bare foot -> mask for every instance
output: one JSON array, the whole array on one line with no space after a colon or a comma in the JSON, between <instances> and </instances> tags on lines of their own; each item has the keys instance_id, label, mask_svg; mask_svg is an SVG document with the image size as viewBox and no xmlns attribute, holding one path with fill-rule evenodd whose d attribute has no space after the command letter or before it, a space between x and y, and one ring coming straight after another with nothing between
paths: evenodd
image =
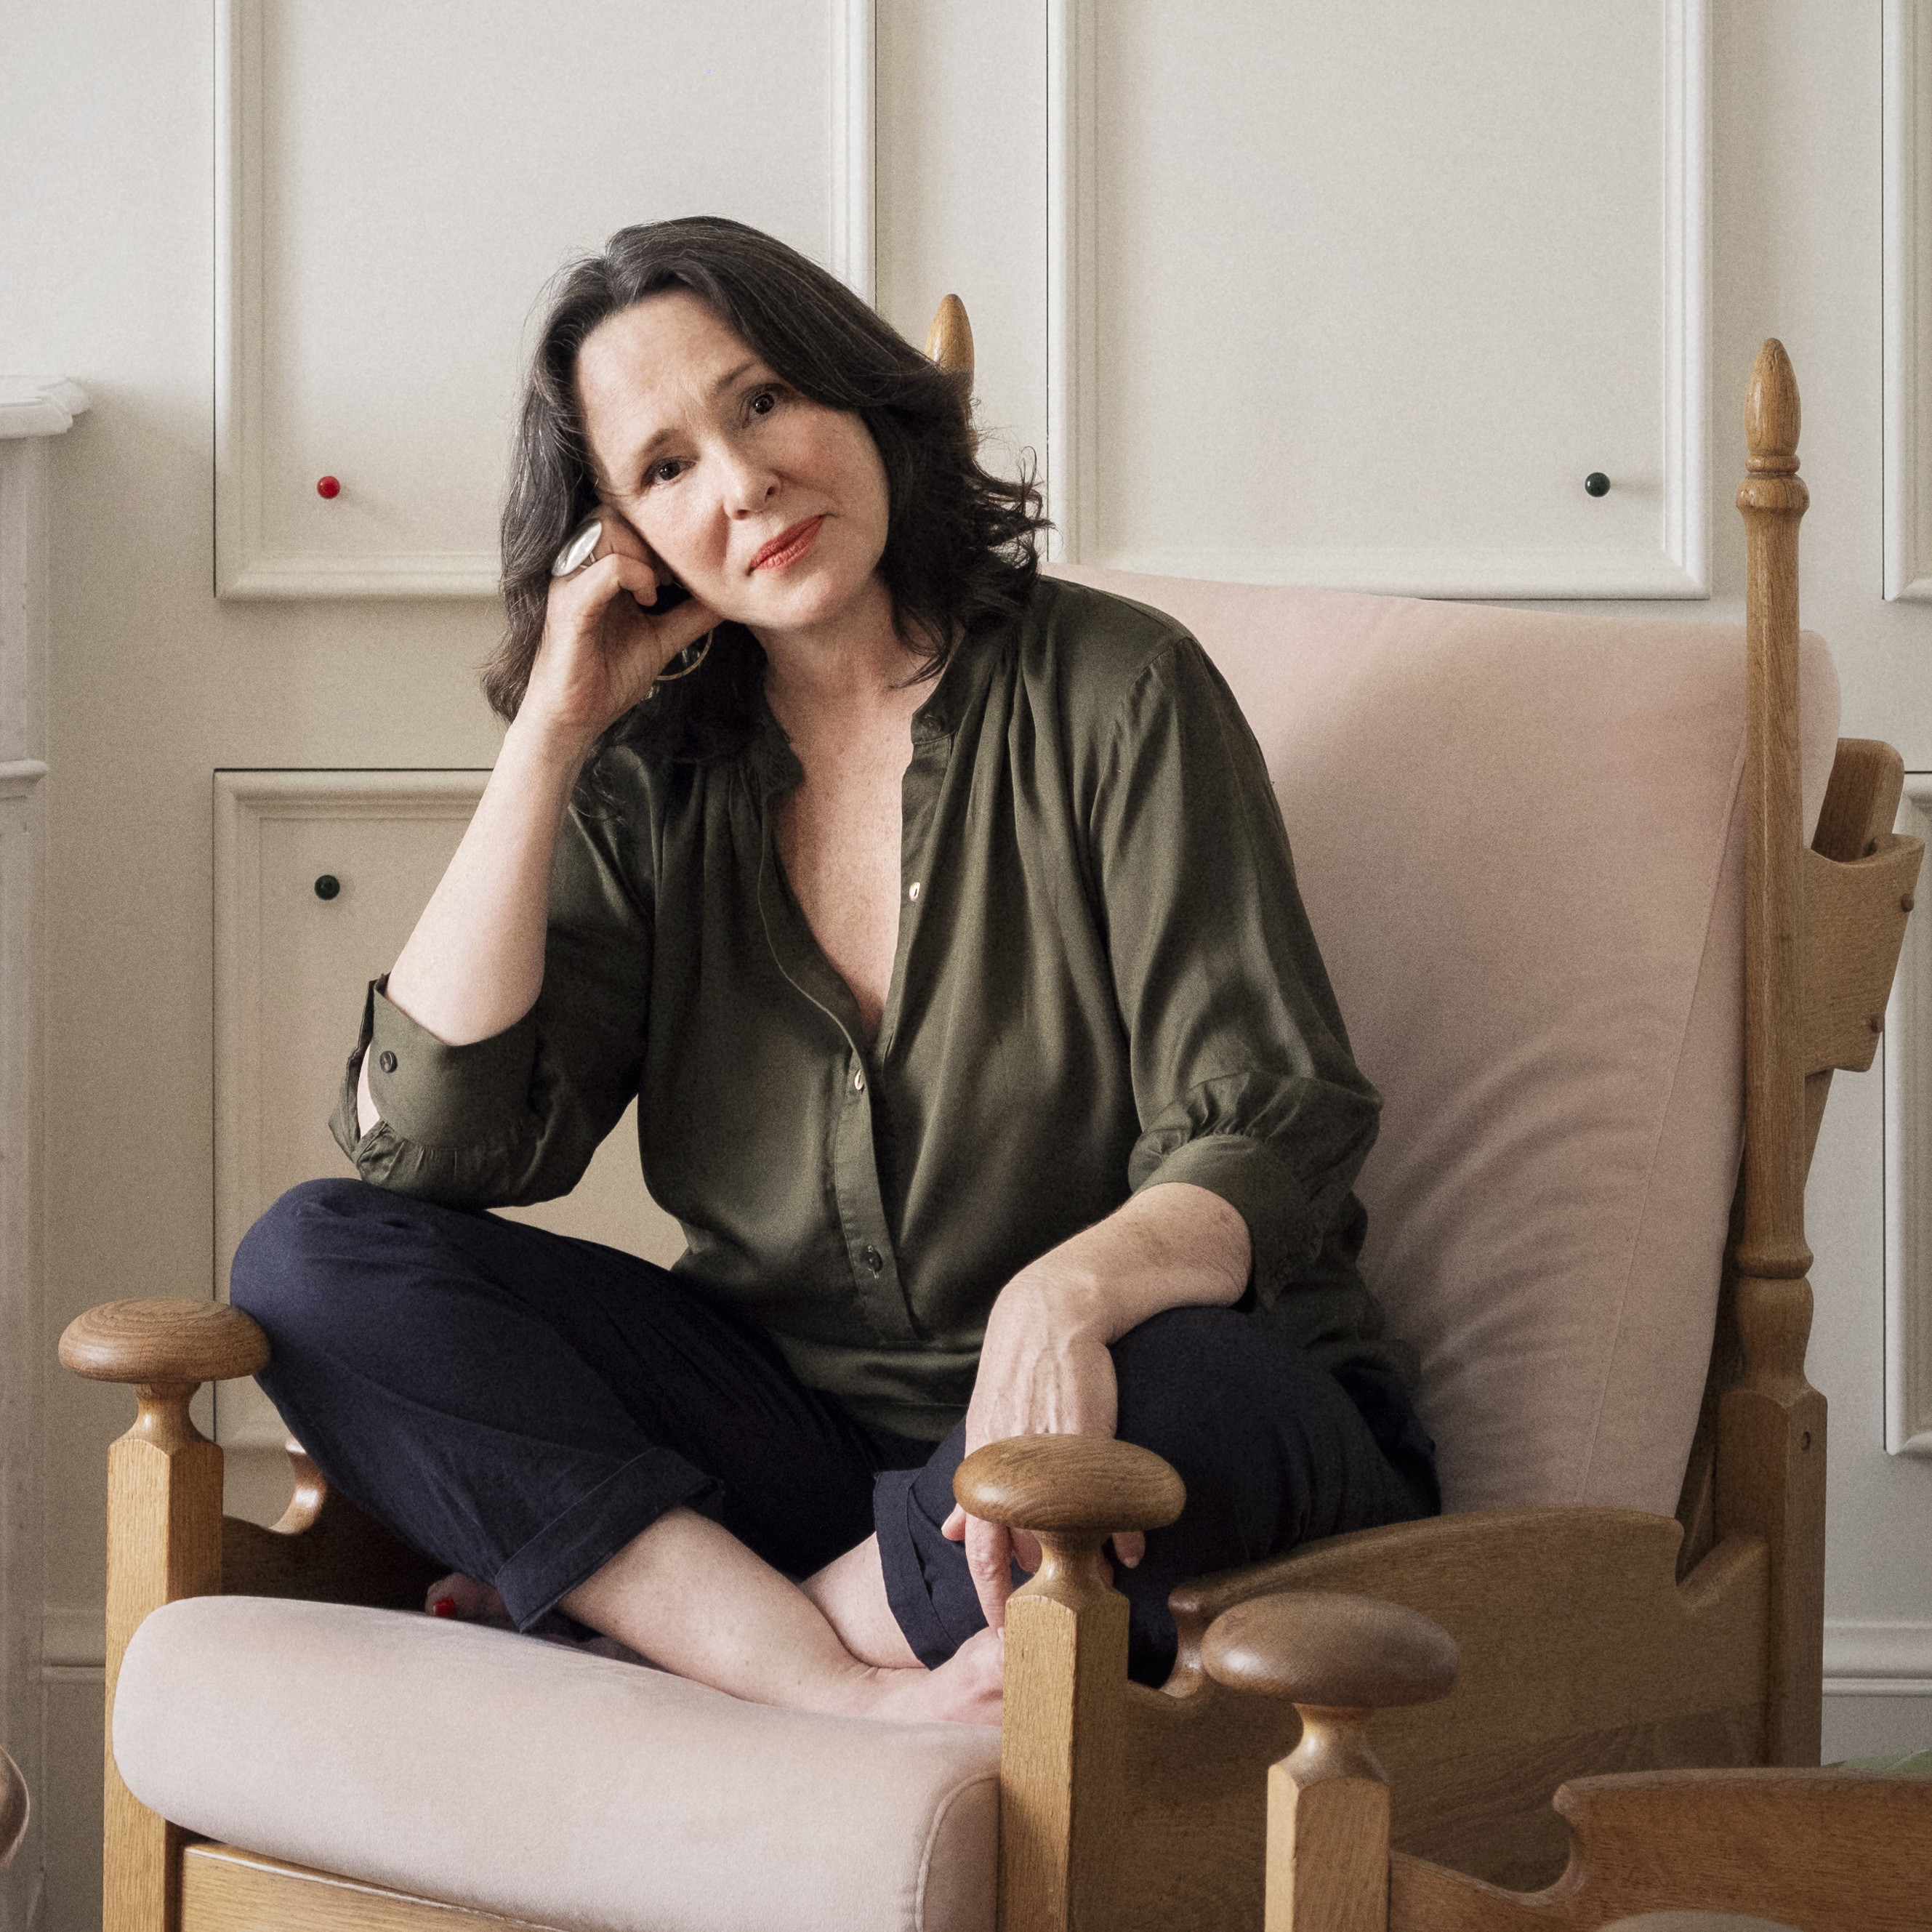
<instances>
[{"instance_id":1,"label":"bare foot","mask_svg":"<svg viewBox=\"0 0 1932 1932\"><path fill-rule=\"evenodd\" d=\"M824 1707L849 1714L898 1721L946 1721L996 1726L1001 1721L1004 1632L985 1629L969 1639L950 1660L935 1669L865 1666L836 1700Z\"/></svg>"},{"instance_id":2,"label":"bare foot","mask_svg":"<svg viewBox=\"0 0 1932 1932\"><path fill-rule=\"evenodd\" d=\"M460 1574L447 1576L430 1587L425 1595L424 1610L432 1615L469 1620L506 1617L507 1613L503 1600L494 1588Z\"/></svg>"}]
</instances>

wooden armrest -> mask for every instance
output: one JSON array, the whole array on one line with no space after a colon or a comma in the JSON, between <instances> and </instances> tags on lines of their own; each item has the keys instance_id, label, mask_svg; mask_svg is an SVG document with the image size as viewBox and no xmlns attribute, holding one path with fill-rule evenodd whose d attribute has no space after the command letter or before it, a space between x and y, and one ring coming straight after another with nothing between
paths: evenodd
<instances>
[{"instance_id":1,"label":"wooden armrest","mask_svg":"<svg viewBox=\"0 0 1932 1932\"><path fill-rule=\"evenodd\" d=\"M269 1345L259 1324L239 1309L211 1300L151 1299L120 1300L98 1306L75 1318L62 1336L58 1354L64 1366L82 1377L110 1382L159 1387L237 1378L256 1374L269 1360Z\"/></svg>"},{"instance_id":2,"label":"wooden armrest","mask_svg":"<svg viewBox=\"0 0 1932 1932\"><path fill-rule=\"evenodd\" d=\"M954 1496L971 1515L1044 1536L1062 1535L1102 1538L1117 1532L1160 1528L1177 1520L1185 1502L1185 1488L1173 1468L1152 1451L1118 1440L1071 1435L1042 1435L1013 1438L985 1445L962 1462L954 1478Z\"/></svg>"},{"instance_id":3,"label":"wooden armrest","mask_svg":"<svg viewBox=\"0 0 1932 1932\"><path fill-rule=\"evenodd\" d=\"M134 1384L138 1409L132 1426L109 1448L105 1689L110 1742L104 1780L106 1923L119 1928L133 1922L136 1901L153 1900L154 1924L171 1923L172 1875L181 1840L180 1829L142 1806L123 1783L112 1755L112 1714L122 1656L136 1628L151 1612L182 1598L219 1593L223 1583L222 1452L198 1432L188 1408L200 1384L250 1375L268 1362L270 1347L260 1326L238 1309L206 1300L128 1300L98 1306L70 1322L58 1343L59 1360L71 1371L90 1379Z\"/></svg>"},{"instance_id":4,"label":"wooden armrest","mask_svg":"<svg viewBox=\"0 0 1932 1932\"><path fill-rule=\"evenodd\" d=\"M1556 1886L1534 1894L1505 1892L1444 1868L1396 1854L1390 1874L1389 1924L1394 1932L1567 1932L1636 1914L1662 1911L1736 1913L1820 1932L1900 1932L1925 1926L1926 1846L1932 1838L1932 1781L1864 1772L1778 1768L1655 1772L1576 1778L1558 1789L1554 1804L1569 1822L1574 1846L1569 1868Z\"/></svg>"},{"instance_id":5,"label":"wooden armrest","mask_svg":"<svg viewBox=\"0 0 1932 1932\"><path fill-rule=\"evenodd\" d=\"M1019 1437L985 1445L964 1460L954 1475L954 1496L970 1514L1034 1534L1042 1546L1040 1570L1007 1601L1000 1814L1000 1922L1011 1932L1108 1923L1102 1891L1117 1862L1113 1840L1125 1810L1120 1779L1125 1748L1128 1602L1114 1589L1100 1547L1113 1532L1162 1528L1180 1515L1186 1491L1174 1470L1150 1450L1112 1439L1061 1435Z\"/></svg>"}]
</instances>

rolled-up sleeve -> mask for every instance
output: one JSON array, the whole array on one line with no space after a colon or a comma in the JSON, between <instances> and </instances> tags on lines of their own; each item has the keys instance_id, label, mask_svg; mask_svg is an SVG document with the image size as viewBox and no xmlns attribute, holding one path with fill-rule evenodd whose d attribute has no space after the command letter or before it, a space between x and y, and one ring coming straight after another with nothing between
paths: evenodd
<instances>
[{"instance_id":1,"label":"rolled-up sleeve","mask_svg":"<svg viewBox=\"0 0 1932 1932\"><path fill-rule=\"evenodd\" d=\"M568 1193L638 1089L652 950L644 840L632 850L622 818L590 818L573 811L565 820L554 866L542 988L532 1010L496 1036L458 1046L443 1042L386 998L386 979L371 983L330 1126L364 1179L399 1192L465 1208L524 1204ZM357 1087L365 1057L379 1119L366 1134L358 1131Z\"/></svg>"},{"instance_id":2,"label":"rolled-up sleeve","mask_svg":"<svg viewBox=\"0 0 1932 1932\"><path fill-rule=\"evenodd\" d=\"M1316 1259L1374 1139L1380 1100L1353 1063L1336 1006L1297 889L1282 823L1261 752L1226 685L1197 644L1183 635L1142 668L1122 701L1094 790L1089 820L1090 861L1099 889L1142 1130L1130 1159L1130 1186L1186 1180L1222 1196L1244 1216L1253 1250L1252 1293L1263 1306L1274 1303Z\"/></svg>"}]
</instances>

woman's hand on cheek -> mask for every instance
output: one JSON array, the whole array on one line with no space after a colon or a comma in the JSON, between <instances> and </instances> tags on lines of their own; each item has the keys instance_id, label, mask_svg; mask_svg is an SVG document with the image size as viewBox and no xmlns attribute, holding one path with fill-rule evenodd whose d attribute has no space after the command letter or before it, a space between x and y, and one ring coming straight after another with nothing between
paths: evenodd
<instances>
[{"instance_id":1,"label":"woman's hand on cheek","mask_svg":"<svg viewBox=\"0 0 1932 1932\"><path fill-rule=\"evenodd\" d=\"M1088 1296L1038 1266L1016 1275L997 1300L988 1322L966 1423L965 1450L968 1455L987 1443L1028 1434L1057 1433L1113 1437L1117 1423L1118 1391L1106 1322ZM967 1515L957 1504L941 1528L950 1540L963 1540L977 1594L989 1626L1002 1628L1013 1561L1029 1572L1039 1568L1039 1547L1032 1536ZM1113 1539L1116 1556L1130 1568L1139 1563L1145 1541L1138 1532L1124 1532Z\"/></svg>"},{"instance_id":2,"label":"woman's hand on cheek","mask_svg":"<svg viewBox=\"0 0 1932 1932\"><path fill-rule=\"evenodd\" d=\"M519 717L580 740L584 748L620 716L642 700L671 659L720 622L717 614L694 598L659 616L652 608L658 592L656 570L643 556L614 551L552 585L544 631Z\"/></svg>"}]
</instances>

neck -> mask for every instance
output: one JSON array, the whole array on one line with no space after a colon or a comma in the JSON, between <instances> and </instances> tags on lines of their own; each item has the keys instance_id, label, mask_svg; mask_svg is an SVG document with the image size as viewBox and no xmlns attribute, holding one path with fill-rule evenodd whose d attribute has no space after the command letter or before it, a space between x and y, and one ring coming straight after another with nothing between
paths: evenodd
<instances>
[{"instance_id":1,"label":"neck","mask_svg":"<svg viewBox=\"0 0 1932 1932\"><path fill-rule=\"evenodd\" d=\"M899 695L914 662L892 624L890 599L876 577L853 603L825 624L796 630L754 632L767 658L765 682L767 699L782 722L830 709L848 712L853 707L892 704Z\"/></svg>"}]
</instances>

